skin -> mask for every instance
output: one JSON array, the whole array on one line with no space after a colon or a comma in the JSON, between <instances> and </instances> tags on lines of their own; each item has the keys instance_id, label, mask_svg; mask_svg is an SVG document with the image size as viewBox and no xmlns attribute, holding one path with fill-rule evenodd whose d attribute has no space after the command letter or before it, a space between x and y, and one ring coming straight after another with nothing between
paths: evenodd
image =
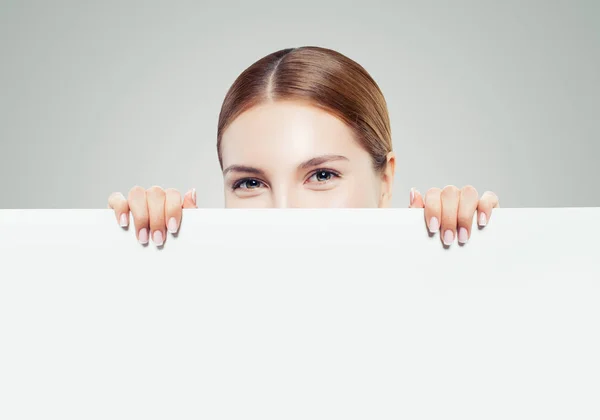
<instances>
[{"instance_id":1,"label":"skin","mask_svg":"<svg viewBox=\"0 0 600 420\"><path fill-rule=\"evenodd\" d=\"M226 207L252 207L275 208L300 207L316 208L327 207L388 207L391 192L395 160L393 153L388 156L389 168L382 177L373 170L371 157L355 139L353 131L340 120L325 111L307 104L287 101L283 102L271 102L257 106L240 115L224 132L222 144Z\"/></svg>"},{"instance_id":2,"label":"skin","mask_svg":"<svg viewBox=\"0 0 600 420\"><path fill-rule=\"evenodd\" d=\"M390 206L395 166L395 155L391 151L387 156L387 165L383 174L374 171L371 157L355 138L352 130L335 116L309 103L298 101L278 101L259 104L237 117L223 133L222 148L225 208L302 208L347 207L362 208ZM424 208L427 229L433 234L441 230L440 238L447 247L458 237L459 243L466 243L470 237L473 218L476 212L479 225L484 226L489 222L493 208L499 207L498 197L488 190L480 198L475 188L469 185L460 188L449 185L443 188L430 188L424 197L413 188L410 192L410 208ZM129 192L127 199L118 191L109 196L108 207L114 209L117 221L123 228L129 225L129 211L133 214L136 236L140 243L147 244L151 237L156 246L163 246L167 230L174 234L179 228L182 216L182 208L197 208L195 189L188 191L183 198L177 189L154 186L148 189L136 185Z\"/></svg>"}]
</instances>

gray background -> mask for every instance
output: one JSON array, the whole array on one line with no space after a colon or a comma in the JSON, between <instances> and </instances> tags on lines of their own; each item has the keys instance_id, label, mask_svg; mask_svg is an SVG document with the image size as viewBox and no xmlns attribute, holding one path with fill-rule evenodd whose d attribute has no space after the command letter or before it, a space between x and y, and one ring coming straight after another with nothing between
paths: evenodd
<instances>
[{"instance_id":1,"label":"gray background","mask_svg":"<svg viewBox=\"0 0 600 420\"><path fill-rule=\"evenodd\" d=\"M114 191L127 192L133 185L173 187L183 191L197 187L200 207L223 207L222 183L215 148L217 116L226 91L239 73L259 58L281 48L314 45L335 49L363 65L380 85L388 101L395 150L399 155L393 205L406 208L411 185L424 192L428 187L472 184L481 192L496 191L502 207L541 207L600 206L599 186L600 1L365 1L352 4L347 1L145 1L1 1L0 8L0 208L105 208L108 195Z\"/></svg>"}]
</instances>

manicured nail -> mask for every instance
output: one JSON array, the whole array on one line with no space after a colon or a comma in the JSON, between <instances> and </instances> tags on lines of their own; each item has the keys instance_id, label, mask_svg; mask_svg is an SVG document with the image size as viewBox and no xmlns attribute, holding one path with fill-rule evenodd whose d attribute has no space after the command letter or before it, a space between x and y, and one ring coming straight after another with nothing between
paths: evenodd
<instances>
[{"instance_id":1,"label":"manicured nail","mask_svg":"<svg viewBox=\"0 0 600 420\"><path fill-rule=\"evenodd\" d=\"M487 218L485 213L483 212L480 213L479 221L479 225L481 226L485 226L487 223Z\"/></svg>"},{"instance_id":2,"label":"manicured nail","mask_svg":"<svg viewBox=\"0 0 600 420\"><path fill-rule=\"evenodd\" d=\"M458 241L461 243L466 243L468 240L468 233L466 229L467 228L461 227L459 230L458 237Z\"/></svg>"},{"instance_id":3,"label":"manicured nail","mask_svg":"<svg viewBox=\"0 0 600 420\"><path fill-rule=\"evenodd\" d=\"M120 226L125 227L128 225L128 218L126 214L124 213L122 213L120 217Z\"/></svg>"},{"instance_id":4,"label":"manicured nail","mask_svg":"<svg viewBox=\"0 0 600 420\"><path fill-rule=\"evenodd\" d=\"M138 235L139 241L141 244L145 244L148 243L148 232L146 228L142 228L144 229L141 229Z\"/></svg>"},{"instance_id":5,"label":"manicured nail","mask_svg":"<svg viewBox=\"0 0 600 420\"><path fill-rule=\"evenodd\" d=\"M194 187L192 190L192 199L195 205L197 205L196 200L196 191Z\"/></svg>"},{"instance_id":6,"label":"manicured nail","mask_svg":"<svg viewBox=\"0 0 600 420\"><path fill-rule=\"evenodd\" d=\"M435 216L430 219L429 226L430 232L435 233L439 230L439 222L437 218Z\"/></svg>"},{"instance_id":7,"label":"manicured nail","mask_svg":"<svg viewBox=\"0 0 600 420\"><path fill-rule=\"evenodd\" d=\"M410 190L410 205L412 205L414 201L414 188L413 186Z\"/></svg>"},{"instance_id":8,"label":"manicured nail","mask_svg":"<svg viewBox=\"0 0 600 420\"><path fill-rule=\"evenodd\" d=\"M160 230L156 230L153 235L153 240L156 245L157 246L161 246L163 243L163 236L161 231Z\"/></svg>"},{"instance_id":9,"label":"manicured nail","mask_svg":"<svg viewBox=\"0 0 600 420\"><path fill-rule=\"evenodd\" d=\"M445 245L451 245L454 239L454 235L452 231L453 230L446 230L444 234L443 239Z\"/></svg>"},{"instance_id":10,"label":"manicured nail","mask_svg":"<svg viewBox=\"0 0 600 420\"><path fill-rule=\"evenodd\" d=\"M175 218L173 217L172 216L169 220L168 225L168 229L170 233L175 233L177 230L177 222Z\"/></svg>"}]
</instances>

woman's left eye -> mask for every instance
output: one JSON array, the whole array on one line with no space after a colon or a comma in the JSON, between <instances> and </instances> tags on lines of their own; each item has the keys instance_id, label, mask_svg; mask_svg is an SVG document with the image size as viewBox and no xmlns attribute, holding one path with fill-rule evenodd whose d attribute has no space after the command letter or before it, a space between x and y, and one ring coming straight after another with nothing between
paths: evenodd
<instances>
[{"instance_id":1,"label":"woman's left eye","mask_svg":"<svg viewBox=\"0 0 600 420\"><path fill-rule=\"evenodd\" d=\"M309 180L313 180L319 183L324 183L335 177L339 177L340 176L336 173L332 171L326 170L319 170L315 172L314 172L309 179Z\"/></svg>"}]
</instances>

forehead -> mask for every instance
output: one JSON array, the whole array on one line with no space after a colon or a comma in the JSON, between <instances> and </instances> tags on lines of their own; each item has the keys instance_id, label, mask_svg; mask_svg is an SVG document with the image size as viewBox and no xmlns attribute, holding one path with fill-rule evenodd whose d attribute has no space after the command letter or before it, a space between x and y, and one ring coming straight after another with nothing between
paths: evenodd
<instances>
[{"instance_id":1,"label":"forehead","mask_svg":"<svg viewBox=\"0 0 600 420\"><path fill-rule=\"evenodd\" d=\"M352 160L364 159L366 153L355 139L352 129L339 119L328 112L311 104L299 101L276 101L261 104L246 111L236 118L223 133L221 147L224 167L235 164L255 165L265 167L277 165L297 164L318 155L330 154L343 155Z\"/></svg>"}]
</instances>

